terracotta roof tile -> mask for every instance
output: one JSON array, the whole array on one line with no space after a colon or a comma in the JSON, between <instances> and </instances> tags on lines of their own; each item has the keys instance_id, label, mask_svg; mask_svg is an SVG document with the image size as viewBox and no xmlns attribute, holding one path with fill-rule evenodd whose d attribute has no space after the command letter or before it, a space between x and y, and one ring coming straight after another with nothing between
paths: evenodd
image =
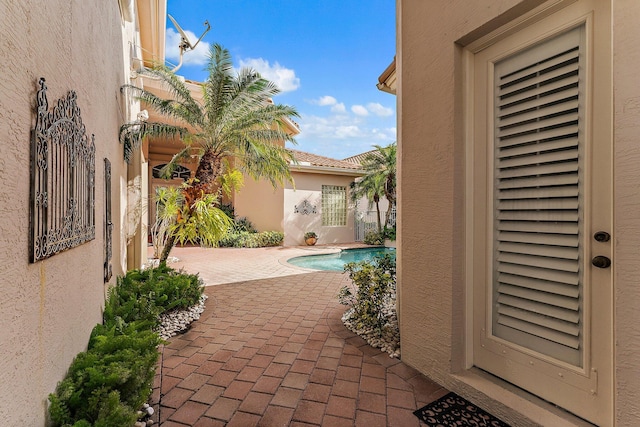
<instances>
[{"instance_id":1,"label":"terracotta roof tile","mask_svg":"<svg viewBox=\"0 0 640 427\"><path fill-rule=\"evenodd\" d=\"M361 168L359 164L352 162L340 160L335 159L310 153L296 150L290 150L293 154L296 161L302 164L308 163L312 166L329 167L344 169L350 169L357 170Z\"/></svg>"}]
</instances>

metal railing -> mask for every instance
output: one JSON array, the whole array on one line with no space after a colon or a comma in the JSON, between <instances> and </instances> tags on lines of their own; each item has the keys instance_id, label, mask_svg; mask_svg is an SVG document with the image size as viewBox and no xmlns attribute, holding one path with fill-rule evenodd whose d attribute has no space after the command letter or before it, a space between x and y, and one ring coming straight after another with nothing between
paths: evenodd
<instances>
[{"instance_id":1,"label":"metal railing","mask_svg":"<svg viewBox=\"0 0 640 427\"><path fill-rule=\"evenodd\" d=\"M354 229L355 235L354 237L355 241L363 241L367 233L372 232L378 232L377 215L376 210L362 211L355 210L355 224ZM390 214L390 225L395 225L396 221L396 208L394 207ZM384 226L386 211L380 211L382 225Z\"/></svg>"}]
</instances>

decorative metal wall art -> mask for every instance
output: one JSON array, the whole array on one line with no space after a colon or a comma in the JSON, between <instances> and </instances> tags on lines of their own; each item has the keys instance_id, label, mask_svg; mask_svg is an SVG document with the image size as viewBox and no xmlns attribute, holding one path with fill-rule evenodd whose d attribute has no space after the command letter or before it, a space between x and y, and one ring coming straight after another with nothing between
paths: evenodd
<instances>
[{"instance_id":1,"label":"decorative metal wall art","mask_svg":"<svg viewBox=\"0 0 640 427\"><path fill-rule=\"evenodd\" d=\"M304 200L300 205L295 205L294 208L294 213L299 213L304 215L315 214L317 213L315 205L311 205L308 200Z\"/></svg>"},{"instance_id":2,"label":"decorative metal wall art","mask_svg":"<svg viewBox=\"0 0 640 427\"><path fill-rule=\"evenodd\" d=\"M65 97L58 100L51 111L49 111L44 78L40 78L37 94L37 114L35 127L32 131L31 153L30 240L31 263L41 260L60 252L82 244L95 238L95 136L88 137L76 102L77 98L75 91L69 91Z\"/></svg>"},{"instance_id":3,"label":"decorative metal wall art","mask_svg":"<svg viewBox=\"0 0 640 427\"><path fill-rule=\"evenodd\" d=\"M105 249L104 276L104 283L108 282L112 276L112 266L111 262L112 256L112 242L113 226L111 208L111 162L106 158L104 159L105 171L105 220L104 227Z\"/></svg>"}]
</instances>

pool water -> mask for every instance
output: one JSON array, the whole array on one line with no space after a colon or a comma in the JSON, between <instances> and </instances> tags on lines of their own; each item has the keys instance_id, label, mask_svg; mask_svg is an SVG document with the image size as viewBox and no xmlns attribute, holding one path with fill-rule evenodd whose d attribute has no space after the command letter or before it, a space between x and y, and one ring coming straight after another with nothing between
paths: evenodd
<instances>
[{"instance_id":1,"label":"pool water","mask_svg":"<svg viewBox=\"0 0 640 427\"><path fill-rule=\"evenodd\" d=\"M305 268L321 270L343 271L345 264L352 262L367 261L371 261L374 257L388 254L395 258L395 248L376 247L371 248L345 249L338 253L302 256L289 259L288 262L296 266Z\"/></svg>"}]
</instances>

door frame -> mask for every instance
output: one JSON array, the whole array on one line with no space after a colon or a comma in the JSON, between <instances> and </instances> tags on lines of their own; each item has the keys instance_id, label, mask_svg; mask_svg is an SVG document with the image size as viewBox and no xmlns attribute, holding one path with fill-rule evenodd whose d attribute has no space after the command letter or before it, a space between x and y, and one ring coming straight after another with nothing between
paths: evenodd
<instances>
[{"instance_id":1,"label":"door frame","mask_svg":"<svg viewBox=\"0 0 640 427\"><path fill-rule=\"evenodd\" d=\"M475 367L474 340L476 334L474 317L475 307L474 290L479 277L489 277L484 257L475 256L476 251L490 249L492 240L486 233L483 238L478 238L476 231L478 227L475 215L479 203L486 210L486 193L478 194L475 183L479 180L487 183L492 165L488 159L484 163L487 167L480 171L474 158L476 146L475 111L474 63L476 55L483 50L544 20L554 22L554 34L584 23L587 29L587 46L591 51L596 44L601 53L606 43L611 44L610 16L611 10L610 2L603 6L602 0L555 0L547 2L492 32L466 45L462 53L463 75L463 137L465 141L466 172L465 181L465 311L465 369ZM603 425L612 425L614 417L613 322L613 270L588 272L585 267L585 281L589 275L602 277L611 282L605 301L609 309L608 314L593 322L606 324L610 339L602 346L585 341L586 350L598 355L599 360L608 360L605 372L595 372L587 365L581 373L579 368L565 381L581 388L590 388L606 395L607 403L607 414L599 422ZM589 235L596 228L613 231L613 173L610 184L602 184L598 190L610 193L611 220L607 223L597 220L590 224L591 218L585 218L585 240L589 239ZM590 106L596 90L599 98L603 98L606 88L612 94L611 70L608 83L590 86L586 95L586 103ZM607 125L601 126L587 137L591 140L606 138L612 142L612 121L610 117ZM595 309L590 311L591 302L588 295L585 304L585 328L591 327L587 315L601 316ZM558 375L557 364L550 363L545 368L550 376ZM607 104L600 109L612 117L613 113L611 95ZM493 230L492 217L487 214L485 230ZM590 258L594 255L590 244L585 246L584 256ZM523 352L518 363L525 365L529 362L527 353ZM583 12L596 7L598 2L598 19L594 20L593 13ZM594 130L591 122L587 120L586 129L590 134ZM611 256L613 250L610 246L606 255ZM538 39L548 38L550 34L543 34ZM585 163L595 161L587 156ZM498 346L493 351L506 351ZM598 33L598 40L593 37L593 32ZM605 160L611 165L611 156ZM591 206L585 205L585 210L590 210ZM609 152L613 152L611 144Z\"/></svg>"}]
</instances>

